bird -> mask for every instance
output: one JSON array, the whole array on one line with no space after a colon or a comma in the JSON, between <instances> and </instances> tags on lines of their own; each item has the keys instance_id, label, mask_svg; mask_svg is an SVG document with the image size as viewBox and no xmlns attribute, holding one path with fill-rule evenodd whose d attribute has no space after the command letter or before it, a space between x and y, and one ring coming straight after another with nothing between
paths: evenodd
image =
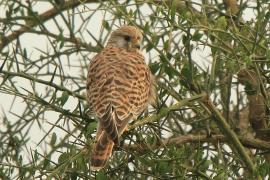
<instances>
[{"instance_id":1,"label":"bird","mask_svg":"<svg viewBox=\"0 0 270 180\"><path fill-rule=\"evenodd\" d=\"M118 145L120 137L127 128L129 122L135 119L146 110L149 104L155 104L156 98L155 79L145 61L145 59L141 51L141 47L143 36L139 28L135 27L136 26L125 25L113 31L110 35L107 43L100 53L96 54L91 60L89 65L86 83L87 99L90 108L94 113L98 121L96 137L92 150L90 161L90 169L93 171L98 171L104 168L112 153L114 145Z\"/></svg>"}]
</instances>

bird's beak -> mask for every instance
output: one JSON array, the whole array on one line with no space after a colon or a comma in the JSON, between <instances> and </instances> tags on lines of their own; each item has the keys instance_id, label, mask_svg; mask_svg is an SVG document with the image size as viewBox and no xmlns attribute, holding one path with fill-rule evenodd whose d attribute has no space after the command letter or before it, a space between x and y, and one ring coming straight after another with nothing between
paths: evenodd
<instances>
[{"instance_id":1,"label":"bird's beak","mask_svg":"<svg viewBox=\"0 0 270 180\"><path fill-rule=\"evenodd\" d=\"M140 40L136 39L135 39L133 43L134 44L134 48L140 50L141 48L141 44Z\"/></svg>"},{"instance_id":2,"label":"bird's beak","mask_svg":"<svg viewBox=\"0 0 270 180\"><path fill-rule=\"evenodd\" d=\"M140 50L141 49L141 45L140 44L136 44L135 43L134 48Z\"/></svg>"},{"instance_id":3,"label":"bird's beak","mask_svg":"<svg viewBox=\"0 0 270 180\"><path fill-rule=\"evenodd\" d=\"M128 48L129 50L134 49L140 50L141 48L141 47L140 43L135 43L129 42L128 44Z\"/></svg>"},{"instance_id":4,"label":"bird's beak","mask_svg":"<svg viewBox=\"0 0 270 180\"><path fill-rule=\"evenodd\" d=\"M138 50L142 49L141 48L141 42L138 40L136 39L132 42L133 46L132 47Z\"/></svg>"}]
</instances>

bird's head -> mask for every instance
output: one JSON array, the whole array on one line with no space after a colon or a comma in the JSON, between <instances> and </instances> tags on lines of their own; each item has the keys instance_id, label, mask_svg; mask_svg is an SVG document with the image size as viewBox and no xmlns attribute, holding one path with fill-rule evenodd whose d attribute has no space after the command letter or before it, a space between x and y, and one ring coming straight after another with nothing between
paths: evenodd
<instances>
[{"instance_id":1,"label":"bird's head","mask_svg":"<svg viewBox=\"0 0 270 180\"><path fill-rule=\"evenodd\" d=\"M141 31L137 28L133 26L123 26L118 29L112 32L112 33L109 39L108 44L116 47L128 49L126 50L130 51L136 51L140 50L141 46L142 39L143 37Z\"/></svg>"}]
</instances>

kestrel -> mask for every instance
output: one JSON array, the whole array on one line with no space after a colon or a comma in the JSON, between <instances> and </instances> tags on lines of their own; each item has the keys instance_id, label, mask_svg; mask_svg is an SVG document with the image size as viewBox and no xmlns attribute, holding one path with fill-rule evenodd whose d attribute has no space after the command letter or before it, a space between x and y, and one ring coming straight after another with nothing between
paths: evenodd
<instances>
[{"instance_id":1,"label":"kestrel","mask_svg":"<svg viewBox=\"0 0 270 180\"><path fill-rule=\"evenodd\" d=\"M155 102L155 96L154 79L150 71L140 50L142 38L142 34L140 30L133 26L124 26L112 32L107 44L103 50L93 58L89 66L86 86L87 90L87 97L90 107L94 112L98 120L98 125L95 145L94 145L91 157L91 170L99 170L103 168L111 155L114 144L118 144L119 138L120 136L126 128L129 121L136 118L147 108L148 104Z\"/></svg>"}]
</instances>

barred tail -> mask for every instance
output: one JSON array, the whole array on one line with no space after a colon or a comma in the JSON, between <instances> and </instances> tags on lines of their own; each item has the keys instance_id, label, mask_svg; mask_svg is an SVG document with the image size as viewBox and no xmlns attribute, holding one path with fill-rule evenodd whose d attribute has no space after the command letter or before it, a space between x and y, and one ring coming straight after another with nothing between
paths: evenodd
<instances>
[{"instance_id":1,"label":"barred tail","mask_svg":"<svg viewBox=\"0 0 270 180\"><path fill-rule=\"evenodd\" d=\"M94 171L97 171L103 168L106 164L108 160L111 155L114 144L114 142L110 139L105 131L103 131L99 137L95 145L94 146L91 157L91 160L90 169Z\"/></svg>"}]
</instances>

